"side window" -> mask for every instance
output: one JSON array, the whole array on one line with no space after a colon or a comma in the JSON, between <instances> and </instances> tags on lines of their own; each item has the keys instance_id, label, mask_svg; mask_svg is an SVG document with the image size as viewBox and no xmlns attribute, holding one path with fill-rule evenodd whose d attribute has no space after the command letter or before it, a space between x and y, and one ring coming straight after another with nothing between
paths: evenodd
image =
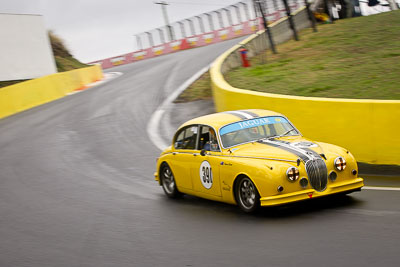
<instances>
[{"instance_id":1,"label":"side window","mask_svg":"<svg viewBox=\"0 0 400 267\"><path fill-rule=\"evenodd\" d=\"M186 131L182 130L181 130L177 137L175 141L174 147L177 149L181 149L183 148L184 132Z\"/></svg>"},{"instance_id":2,"label":"side window","mask_svg":"<svg viewBox=\"0 0 400 267\"><path fill-rule=\"evenodd\" d=\"M199 141L199 147L198 145L199 150L204 149L207 151L220 151L218 144L217 138L214 129L208 126L201 126L200 136Z\"/></svg>"},{"instance_id":3,"label":"side window","mask_svg":"<svg viewBox=\"0 0 400 267\"><path fill-rule=\"evenodd\" d=\"M198 126L190 126L181 130L178 134L174 145L176 149L195 149L196 143Z\"/></svg>"}]
</instances>

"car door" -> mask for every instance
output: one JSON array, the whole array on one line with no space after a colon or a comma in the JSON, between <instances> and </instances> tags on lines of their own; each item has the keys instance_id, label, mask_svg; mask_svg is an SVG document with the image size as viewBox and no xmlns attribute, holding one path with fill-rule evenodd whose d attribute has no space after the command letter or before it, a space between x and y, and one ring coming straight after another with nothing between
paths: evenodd
<instances>
[{"instance_id":1,"label":"car door","mask_svg":"<svg viewBox=\"0 0 400 267\"><path fill-rule=\"evenodd\" d=\"M193 155L198 152L196 147L196 143L198 138L198 125L191 125L183 128L178 131L174 138L174 149L172 153L171 162L171 168L173 173L175 177L175 181L179 189L180 188L193 189L190 166L191 166L194 157Z\"/></svg>"},{"instance_id":2,"label":"car door","mask_svg":"<svg viewBox=\"0 0 400 267\"><path fill-rule=\"evenodd\" d=\"M217 138L213 139L210 135L210 131L215 131L212 127L204 125L199 125L199 133L196 152L192 155L191 170L191 174L193 187L194 191L195 191L214 196L221 196L220 176L220 172L221 152L219 147ZM205 153L205 155L201 155L201 150L206 147L207 143L211 143L209 147Z\"/></svg>"}]
</instances>

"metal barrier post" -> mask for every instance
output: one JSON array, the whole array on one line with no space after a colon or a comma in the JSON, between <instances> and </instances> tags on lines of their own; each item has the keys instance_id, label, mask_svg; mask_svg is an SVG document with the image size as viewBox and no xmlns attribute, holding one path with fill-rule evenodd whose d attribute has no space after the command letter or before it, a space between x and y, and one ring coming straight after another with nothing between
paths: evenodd
<instances>
[{"instance_id":1,"label":"metal barrier post","mask_svg":"<svg viewBox=\"0 0 400 267\"><path fill-rule=\"evenodd\" d=\"M217 10L218 11L213 11L217 13L218 18L220 26L220 28L224 28L224 25L222 17L221 12Z\"/></svg>"},{"instance_id":2,"label":"metal barrier post","mask_svg":"<svg viewBox=\"0 0 400 267\"><path fill-rule=\"evenodd\" d=\"M317 30L315 18L311 11L310 6L310 4L308 0L304 0L307 11L308 16L312 26L314 32L317 32Z\"/></svg>"},{"instance_id":3,"label":"metal barrier post","mask_svg":"<svg viewBox=\"0 0 400 267\"><path fill-rule=\"evenodd\" d=\"M193 37L195 34L195 30L193 22L191 19L187 19L185 20L189 21L189 23L192 35Z\"/></svg>"},{"instance_id":4,"label":"metal barrier post","mask_svg":"<svg viewBox=\"0 0 400 267\"><path fill-rule=\"evenodd\" d=\"M272 34L272 33L269 27L263 11L262 9L261 2L259 1L257 1L259 9L260 12L263 20L264 27L266 30L270 44L272 52L275 54L277 53L273 39Z\"/></svg>"},{"instance_id":5,"label":"metal barrier post","mask_svg":"<svg viewBox=\"0 0 400 267\"><path fill-rule=\"evenodd\" d=\"M199 16L194 16L198 19L201 31L201 33L205 33L205 30L202 18Z\"/></svg>"},{"instance_id":6,"label":"metal barrier post","mask_svg":"<svg viewBox=\"0 0 400 267\"><path fill-rule=\"evenodd\" d=\"M239 2L239 4L242 4L245 12L246 20L249 21L250 19L249 11L247 3L243 2Z\"/></svg>"},{"instance_id":7,"label":"metal barrier post","mask_svg":"<svg viewBox=\"0 0 400 267\"><path fill-rule=\"evenodd\" d=\"M287 0L283 0L285 7L288 18L288 19L290 26L291 30L292 29L294 37L294 38L297 42L299 40L295 26L293 19L293 17L291 13L290 8L288 4Z\"/></svg>"},{"instance_id":8,"label":"metal barrier post","mask_svg":"<svg viewBox=\"0 0 400 267\"><path fill-rule=\"evenodd\" d=\"M145 32L148 38L149 43L152 48L154 45L154 41L151 33L149 32Z\"/></svg>"},{"instance_id":9,"label":"metal barrier post","mask_svg":"<svg viewBox=\"0 0 400 267\"><path fill-rule=\"evenodd\" d=\"M215 30L212 18L212 15L208 13L205 13L205 14L207 17L209 22L210 30L213 31Z\"/></svg>"},{"instance_id":10,"label":"metal barrier post","mask_svg":"<svg viewBox=\"0 0 400 267\"><path fill-rule=\"evenodd\" d=\"M184 27L184 23L181 21L179 21L178 24L180 25L182 36L182 38L185 38L186 36L186 32Z\"/></svg>"},{"instance_id":11,"label":"metal barrier post","mask_svg":"<svg viewBox=\"0 0 400 267\"><path fill-rule=\"evenodd\" d=\"M161 43L164 44L165 42L164 34L163 33L162 29L158 28L157 29L157 30L159 33Z\"/></svg>"},{"instance_id":12,"label":"metal barrier post","mask_svg":"<svg viewBox=\"0 0 400 267\"><path fill-rule=\"evenodd\" d=\"M331 11L330 4L329 5L328 0L323 0L324 2L324 8L328 13L331 23L334 23L334 19L332 13L332 9Z\"/></svg>"},{"instance_id":13,"label":"metal barrier post","mask_svg":"<svg viewBox=\"0 0 400 267\"><path fill-rule=\"evenodd\" d=\"M136 35L137 47L138 45L139 50L143 50L143 48L140 35Z\"/></svg>"},{"instance_id":14,"label":"metal barrier post","mask_svg":"<svg viewBox=\"0 0 400 267\"><path fill-rule=\"evenodd\" d=\"M236 5L232 5L235 9L238 20L238 23L241 23L242 21L242 20L239 7Z\"/></svg>"},{"instance_id":15,"label":"metal barrier post","mask_svg":"<svg viewBox=\"0 0 400 267\"><path fill-rule=\"evenodd\" d=\"M232 26L233 24L231 14L229 9L225 8L222 9L226 12L228 19L229 26Z\"/></svg>"}]
</instances>

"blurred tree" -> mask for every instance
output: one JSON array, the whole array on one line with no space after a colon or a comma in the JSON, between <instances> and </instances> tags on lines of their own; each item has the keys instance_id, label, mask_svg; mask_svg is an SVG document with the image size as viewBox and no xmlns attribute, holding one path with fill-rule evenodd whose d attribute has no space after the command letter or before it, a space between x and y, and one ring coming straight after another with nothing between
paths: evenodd
<instances>
[{"instance_id":1,"label":"blurred tree","mask_svg":"<svg viewBox=\"0 0 400 267\"><path fill-rule=\"evenodd\" d=\"M68 57L72 57L72 56L69 51L64 44L64 41L52 31L50 30L48 33L54 56L64 57L64 58Z\"/></svg>"}]
</instances>

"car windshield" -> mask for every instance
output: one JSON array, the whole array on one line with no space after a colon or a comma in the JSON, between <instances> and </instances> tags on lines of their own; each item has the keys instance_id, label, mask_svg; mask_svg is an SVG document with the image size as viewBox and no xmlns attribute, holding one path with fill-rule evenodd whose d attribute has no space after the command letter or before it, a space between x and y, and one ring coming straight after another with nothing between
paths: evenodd
<instances>
[{"instance_id":1,"label":"car windshield","mask_svg":"<svg viewBox=\"0 0 400 267\"><path fill-rule=\"evenodd\" d=\"M279 116L270 116L268 117L262 117L233 123L222 127L219 131L223 147L228 148L240 144L260 140L265 138L269 138L292 135L299 135L299 133L291 124L286 118Z\"/></svg>"}]
</instances>

